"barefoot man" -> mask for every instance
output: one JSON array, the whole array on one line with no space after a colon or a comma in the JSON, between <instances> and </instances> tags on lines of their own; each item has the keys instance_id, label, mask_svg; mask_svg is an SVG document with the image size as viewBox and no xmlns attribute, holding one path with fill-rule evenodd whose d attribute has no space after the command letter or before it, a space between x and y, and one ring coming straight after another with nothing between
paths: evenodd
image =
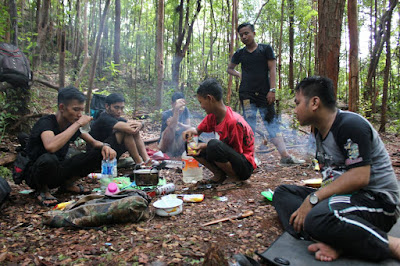
<instances>
[{"instance_id":1,"label":"barefoot man","mask_svg":"<svg viewBox=\"0 0 400 266\"><path fill-rule=\"evenodd\" d=\"M320 190L292 185L281 185L275 191L273 198L273 204L284 227L290 234L298 238L311 239L317 241L308 247L309 252L315 252L315 259L322 261L333 261L341 255L349 255L357 258L374 261L379 261L393 257L400 260L400 239L386 235L396 221L399 215L399 189L389 156L380 137L368 121L359 115L351 112L337 110L332 80L322 77L309 77L300 82L296 88L295 102L296 106L295 113L301 125L311 125L315 127L315 136L317 145L316 158L320 164L323 181Z\"/></svg>"}]
</instances>

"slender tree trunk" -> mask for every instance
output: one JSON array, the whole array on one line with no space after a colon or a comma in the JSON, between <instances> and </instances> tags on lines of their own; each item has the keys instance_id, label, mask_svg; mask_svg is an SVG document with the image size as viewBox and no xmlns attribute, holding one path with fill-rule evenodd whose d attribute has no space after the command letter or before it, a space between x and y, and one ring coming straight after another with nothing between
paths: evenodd
<instances>
[{"instance_id":1,"label":"slender tree trunk","mask_svg":"<svg viewBox=\"0 0 400 266\"><path fill-rule=\"evenodd\" d=\"M34 65L36 66L40 66L41 64L41 60L42 58L45 45L46 38L48 25L50 6L51 4L51 0L43 0L43 5L40 7L38 31L37 44L37 48L38 60L34 60Z\"/></svg>"},{"instance_id":2,"label":"slender tree trunk","mask_svg":"<svg viewBox=\"0 0 400 266\"><path fill-rule=\"evenodd\" d=\"M84 25L83 26L83 38L84 44L83 42L84 59L80 70L77 78L75 82L75 87L79 87L84 72L90 60L88 45L88 23L87 8L88 4L87 0L83 0L84 5L83 14Z\"/></svg>"},{"instance_id":3,"label":"slender tree trunk","mask_svg":"<svg viewBox=\"0 0 400 266\"><path fill-rule=\"evenodd\" d=\"M235 25L237 13L237 0L232 0L232 4L231 31L230 39L229 52L229 58L231 59L233 55L234 51L235 43L235 34L236 30ZM232 90L233 77L232 75L228 75L228 85L227 98L226 100L228 105L230 105Z\"/></svg>"},{"instance_id":4,"label":"slender tree trunk","mask_svg":"<svg viewBox=\"0 0 400 266\"><path fill-rule=\"evenodd\" d=\"M59 87L60 89L64 87L65 87L65 54L66 38L66 34L65 30L62 30L61 33L60 43L59 58Z\"/></svg>"},{"instance_id":5,"label":"slender tree trunk","mask_svg":"<svg viewBox=\"0 0 400 266\"><path fill-rule=\"evenodd\" d=\"M283 37L283 32L284 14L284 10L285 0L281 0L281 11L280 30L279 44L278 55L278 89L281 90L282 88L282 78L281 74L282 68L282 59Z\"/></svg>"},{"instance_id":6,"label":"slender tree trunk","mask_svg":"<svg viewBox=\"0 0 400 266\"><path fill-rule=\"evenodd\" d=\"M390 45L391 27L392 12L391 12L388 19L387 18L386 27L386 36L385 40L386 46L386 63L384 73L383 93L382 102L381 121L380 125L379 132L385 132L386 128L387 118L387 107L388 91L388 87L389 77L391 65L391 49ZM393 3L398 1L396 0L390 0L390 5L395 4Z\"/></svg>"},{"instance_id":7,"label":"slender tree trunk","mask_svg":"<svg viewBox=\"0 0 400 266\"><path fill-rule=\"evenodd\" d=\"M339 60L341 40L341 31L345 0L338 0L334 1L324 0L319 0L318 3L319 26L318 39L318 75L330 78L333 82L335 93L337 96L337 89L339 69Z\"/></svg>"},{"instance_id":8,"label":"slender tree trunk","mask_svg":"<svg viewBox=\"0 0 400 266\"><path fill-rule=\"evenodd\" d=\"M138 109L137 98L138 100L137 91L137 83L138 77L139 59L139 54L140 38L140 34L136 33L136 52L135 57L134 84L134 104L135 116ZM140 3L141 8L140 8L139 12L138 21L138 25L139 26L135 27L139 29L141 26L141 21L143 6L143 0L141 0Z\"/></svg>"},{"instance_id":9,"label":"slender tree trunk","mask_svg":"<svg viewBox=\"0 0 400 266\"><path fill-rule=\"evenodd\" d=\"M102 17L101 18L98 34L96 40L96 45L95 52L93 57L93 61L89 78L88 90L87 95L87 99L85 108L85 112L88 113L89 111L92 92L94 81L95 71L96 73L97 57L99 52L104 24L108 9L109 8L110 0L106 0Z\"/></svg>"},{"instance_id":10,"label":"slender tree trunk","mask_svg":"<svg viewBox=\"0 0 400 266\"><path fill-rule=\"evenodd\" d=\"M116 64L120 64L120 38L121 32L120 28L121 22L121 4L120 0L115 0L115 21L114 40L114 63Z\"/></svg>"},{"instance_id":11,"label":"slender tree trunk","mask_svg":"<svg viewBox=\"0 0 400 266\"><path fill-rule=\"evenodd\" d=\"M294 0L288 0L289 14L289 87L291 92L295 91L294 90L294 39Z\"/></svg>"},{"instance_id":12,"label":"slender tree trunk","mask_svg":"<svg viewBox=\"0 0 400 266\"><path fill-rule=\"evenodd\" d=\"M186 6L185 21L183 21L183 17L184 13L183 10L184 6L183 4L183 0L181 0L180 4L177 8L179 15L179 22L178 37L175 43L175 53L172 66L172 83L174 88L178 90L180 71L180 65L188 50L192 35L194 23L201 9L201 0L197 0L197 7L190 23L189 22L190 0L186 0ZM185 45L183 43L185 39Z\"/></svg>"},{"instance_id":13,"label":"slender tree trunk","mask_svg":"<svg viewBox=\"0 0 400 266\"><path fill-rule=\"evenodd\" d=\"M81 4L80 0L77 0L76 5L76 13L74 31L74 35L73 54L74 59L73 62L73 66L74 72L76 75L77 67L78 69L80 51L79 46L80 48L80 28L81 28L80 24Z\"/></svg>"},{"instance_id":14,"label":"slender tree trunk","mask_svg":"<svg viewBox=\"0 0 400 266\"><path fill-rule=\"evenodd\" d=\"M18 21L17 6L15 2L15 0L8 0L9 6L9 13L11 24L11 42L13 45L18 46Z\"/></svg>"},{"instance_id":15,"label":"slender tree trunk","mask_svg":"<svg viewBox=\"0 0 400 266\"><path fill-rule=\"evenodd\" d=\"M157 45L156 61L157 73L157 78L156 101L156 107L158 110L161 109L162 103L162 99L164 84L164 65L163 56L164 48L164 44L163 39L164 41L164 0L158 0L157 21L156 41Z\"/></svg>"},{"instance_id":16,"label":"slender tree trunk","mask_svg":"<svg viewBox=\"0 0 400 266\"><path fill-rule=\"evenodd\" d=\"M348 0L348 17L349 37L350 41L349 64L349 102L348 100L349 106L349 110L354 112L358 112L359 104L359 76L358 47L358 19L357 0Z\"/></svg>"}]
</instances>

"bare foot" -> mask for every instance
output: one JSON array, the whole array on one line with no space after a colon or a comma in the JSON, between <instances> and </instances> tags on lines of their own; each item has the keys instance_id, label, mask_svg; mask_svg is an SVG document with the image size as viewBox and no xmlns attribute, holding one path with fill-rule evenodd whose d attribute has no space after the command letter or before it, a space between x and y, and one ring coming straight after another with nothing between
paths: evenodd
<instances>
[{"instance_id":1,"label":"bare foot","mask_svg":"<svg viewBox=\"0 0 400 266\"><path fill-rule=\"evenodd\" d=\"M393 257L397 259L398 260L400 260L400 238L389 236L388 235L389 245L389 249L391 250Z\"/></svg>"},{"instance_id":2,"label":"bare foot","mask_svg":"<svg viewBox=\"0 0 400 266\"><path fill-rule=\"evenodd\" d=\"M329 262L335 260L339 257L340 253L339 252L328 245L321 242L317 242L319 243L315 243L308 246L308 251L316 253L315 254L315 258L318 260L325 262Z\"/></svg>"}]
</instances>

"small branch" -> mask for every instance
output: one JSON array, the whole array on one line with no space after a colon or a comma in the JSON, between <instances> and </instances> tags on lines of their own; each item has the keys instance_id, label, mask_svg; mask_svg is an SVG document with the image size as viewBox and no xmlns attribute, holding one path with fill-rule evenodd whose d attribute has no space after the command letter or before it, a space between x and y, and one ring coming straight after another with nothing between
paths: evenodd
<instances>
[{"instance_id":1,"label":"small branch","mask_svg":"<svg viewBox=\"0 0 400 266\"><path fill-rule=\"evenodd\" d=\"M38 118L43 116L47 114L41 113L38 114L30 114L23 116L14 124L8 129L11 131L12 131L17 128L18 128L18 126L27 120L33 118Z\"/></svg>"},{"instance_id":2,"label":"small branch","mask_svg":"<svg viewBox=\"0 0 400 266\"><path fill-rule=\"evenodd\" d=\"M59 86L55 85L52 84L46 81L35 77L34 80L35 81L36 81L46 86L57 90L57 91L59 90Z\"/></svg>"}]
</instances>

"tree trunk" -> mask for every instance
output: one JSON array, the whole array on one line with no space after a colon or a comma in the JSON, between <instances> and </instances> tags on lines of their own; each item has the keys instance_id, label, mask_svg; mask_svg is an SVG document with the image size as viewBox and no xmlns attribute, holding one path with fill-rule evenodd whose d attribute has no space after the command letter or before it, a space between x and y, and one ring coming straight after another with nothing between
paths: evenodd
<instances>
[{"instance_id":1,"label":"tree trunk","mask_svg":"<svg viewBox=\"0 0 400 266\"><path fill-rule=\"evenodd\" d=\"M281 90L282 88L282 78L281 74L282 66L282 58L283 36L283 32L284 14L284 10L285 0L281 0L281 11L280 30L279 44L278 55L278 89Z\"/></svg>"},{"instance_id":2,"label":"tree trunk","mask_svg":"<svg viewBox=\"0 0 400 266\"><path fill-rule=\"evenodd\" d=\"M164 41L163 43L164 37L164 0L158 0L157 13L157 29L156 34L157 50L156 57L157 77L156 100L156 108L159 110L162 106L162 99L164 84L163 82L164 78L164 63L163 59L164 47Z\"/></svg>"},{"instance_id":3,"label":"tree trunk","mask_svg":"<svg viewBox=\"0 0 400 266\"><path fill-rule=\"evenodd\" d=\"M359 75L358 48L358 40L359 42L358 33L358 21L357 0L348 0L348 16L349 38L350 43L349 62L349 100L348 102L349 106L349 110L354 112L358 112L359 102Z\"/></svg>"},{"instance_id":4,"label":"tree trunk","mask_svg":"<svg viewBox=\"0 0 400 266\"><path fill-rule=\"evenodd\" d=\"M235 35L236 29L235 25L237 14L237 0L232 0L232 13L231 28L231 32L229 50L229 58L231 59L233 55L234 51L235 43ZM230 105L232 90L233 77L232 75L228 75L228 83L227 100L227 105Z\"/></svg>"},{"instance_id":5,"label":"tree trunk","mask_svg":"<svg viewBox=\"0 0 400 266\"><path fill-rule=\"evenodd\" d=\"M40 66L41 64L41 60L42 58L46 40L47 34L48 25L51 0L43 0L43 4L40 8L39 17L38 34L37 41L37 50L38 56L37 60L34 60L34 65L36 66Z\"/></svg>"},{"instance_id":6,"label":"tree trunk","mask_svg":"<svg viewBox=\"0 0 400 266\"><path fill-rule=\"evenodd\" d=\"M390 45L391 27L391 22L393 10L393 8L391 13L390 11L386 24L386 34L385 38L386 48L386 63L384 73L383 93L382 102L381 121L380 125L379 132L385 132L387 120L387 107L388 91L388 87L389 77L391 65L391 49ZM394 4L395 5L396 5L398 0L390 0L390 5Z\"/></svg>"},{"instance_id":7,"label":"tree trunk","mask_svg":"<svg viewBox=\"0 0 400 266\"><path fill-rule=\"evenodd\" d=\"M378 64L383 48L386 37L387 33L387 27L385 26L389 19L391 19L393 10L396 6L399 0L393 0L395 1L390 1L390 5L386 12L381 16L379 23L379 27L376 33L375 38L375 42L371 56L371 61L368 70L367 80L365 86L365 90L364 97L365 101L371 100L372 105L374 105L374 100L376 93L372 88L373 79L375 75Z\"/></svg>"},{"instance_id":8,"label":"tree trunk","mask_svg":"<svg viewBox=\"0 0 400 266\"><path fill-rule=\"evenodd\" d=\"M87 0L83 0L84 5L83 16L84 23L83 28L83 37L84 45L83 43L84 59L82 65L77 78L74 84L76 86L74 87L79 87L81 79L90 59L88 48L88 23L87 8L88 4Z\"/></svg>"},{"instance_id":9,"label":"tree trunk","mask_svg":"<svg viewBox=\"0 0 400 266\"><path fill-rule=\"evenodd\" d=\"M121 24L121 4L120 0L115 0L115 21L114 40L114 63L116 64L120 64L120 38L121 32L120 28Z\"/></svg>"},{"instance_id":10,"label":"tree trunk","mask_svg":"<svg viewBox=\"0 0 400 266\"><path fill-rule=\"evenodd\" d=\"M178 89L179 82L180 68L180 64L185 56L188 49L190 43L193 30L194 23L201 9L201 0L197 0L197 7L195 12L189 25L190 0L186 0L186 6L185 23L183 20L184 16L183 7L184 9L183 0L180 0L180 4L177 8L179 15L179 22L178 37L175 43L175 54L173 59L172 70L172 83L174 88ZM185 39L185 44L182 43Z\"/></svg>"},{"instance_id":11,"label":"tree trunk","mask_svg":"<svg viewBox=\"0 0 400 266\"><path fill-rule=\"evenodd\" d=\"M76 5L76 13L74 30L74 34L73 51L73 56L74 58L73 63L72 63L75 75L78 67L79 61L80 49L80 21L81 5L80 0L77 0ZM76 76L73 77L76 78Z\"/></svg>"},{"instance_id":12,"label":"tree trunk","mask_svg":"<svg viewBox=\"0 0 400 266\"><path fill-rule=\"evenodd\" d=\"M95 72L96 72L97 58L99 51L104 24L108 9L109 8L110 0L106 0L102 17L101 18L98 34L96 40L96 45L95 52L93 57L93 61L89 78L87 97L85 109L85 113L89 113L90 105L91 98L94 80Z\"/></svg>"},{"instance_id":13,"label":"tree trunk","mask_svg":"<svg viewBox=\"0 0 400 266\"><path fill-rule=\"evenodd\" d=\"M319 30L318 35L318 75L330 78L333 82L335 97L337 93L337 88L339 68L339 60L341 40L341 31L344 8L346 1L344 0L331 1L327 0L319 0L318 3Z\"/></svg>"},{"instance_id":14,"label":"tree trunk","mask_svg":"<svg viewBox=\"0 0 400 266\"><path fill-rule=\"evenodd\" d=\"M60 89L65 87L65 52L66 38L66 34L65 30L62 30L61 33L60 43L59 58L59 87Z\"/></svg>"},{"instance_id":15,"label":"tree trunk","mask_svg":"<svg viewBox=\"0 0 400 266\"><path fill-rule=\"evenodd\" d=\"M16 46L18 46L18 20L17 7L15 1L16 0L8 0L9 4L9 13L11 24L11 43Z\"/></svg>"},{"instance_id":16,"label":"tree trunk","mask_svg":"<svg viewBox=\"0 0 400 266\"><path fill-rule=\"evenodd\" d=\"M294 55L294 0L288 0L289 14L289 87L291 92L294 92L294 59L293 61Z\"/></svg>"}]
</instances>

